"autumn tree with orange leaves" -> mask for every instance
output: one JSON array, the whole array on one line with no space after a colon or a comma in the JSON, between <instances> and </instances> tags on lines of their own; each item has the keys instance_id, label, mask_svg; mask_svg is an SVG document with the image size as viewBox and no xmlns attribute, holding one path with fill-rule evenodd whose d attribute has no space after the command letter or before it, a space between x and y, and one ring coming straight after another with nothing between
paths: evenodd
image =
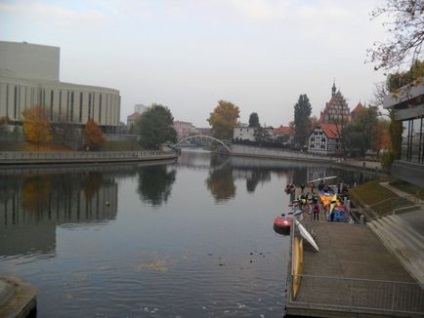
<instances>
[{"instance_id":1,"label":"autumn tree with orange leaves","mask_svg":"<svg viewBox=\"0 0 424 318\"><path fill-rule=\"evenodd\" d=\"M84 147L89 150L98 150L106 141L106 139L102 131L98 125L93 119L89 119L86 124L83 131L84 143Z\"/></svg>"},{"instance_id":2,"label":"autumn tree with orange leaves","mask_svg":"<svg viewBox=\"0 0 424 318\"><path fill-rule=\"evenodd\" d=\"M51 141L52 137L51 130L51 126L43 107L39 106L35 106L24 110L22 114L24 118L23 125L23 131L26 139L29 143L34 144L39 148L40 144L47 143Z\"/></svg>"}]
</instances>

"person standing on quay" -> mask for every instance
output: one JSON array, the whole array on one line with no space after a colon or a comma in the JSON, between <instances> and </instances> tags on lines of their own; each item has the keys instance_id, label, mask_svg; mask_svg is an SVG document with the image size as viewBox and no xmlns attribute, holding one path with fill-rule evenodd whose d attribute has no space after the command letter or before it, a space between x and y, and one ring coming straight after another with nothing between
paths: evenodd
<instances>
[{"instance_id":1,"label":"person standing on quay","mask_svg":"<svg viewBox=\"0 0 424 318\"><path fill-rule=\"evenodd\" d=\"M314 221L319 221L319 214L320 210L318 202L315 200L314 199L313 213L313 217Z\"/></svg>"}]
</instances>

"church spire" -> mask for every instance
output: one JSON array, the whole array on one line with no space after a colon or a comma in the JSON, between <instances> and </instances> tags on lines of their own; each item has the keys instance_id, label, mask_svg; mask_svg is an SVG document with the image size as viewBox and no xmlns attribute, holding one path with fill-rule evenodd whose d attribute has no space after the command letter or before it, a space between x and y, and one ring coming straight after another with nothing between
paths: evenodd
<instances>
[{"instance_id":1,"label":"church spire","mask_svg":"<svg viewBox=\"0 0 424 318\"><path fill-rule=\"evenodd\" d=\"M336 89L337 91L335 83L335 78L333 81L332 91L332 95L333 97L336 93Z\"/></svg>"}]
</instances>

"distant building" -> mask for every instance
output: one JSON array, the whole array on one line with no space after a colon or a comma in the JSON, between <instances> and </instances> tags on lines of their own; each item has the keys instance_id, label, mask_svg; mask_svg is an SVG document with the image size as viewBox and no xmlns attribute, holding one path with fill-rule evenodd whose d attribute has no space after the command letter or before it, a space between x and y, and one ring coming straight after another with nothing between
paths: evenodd
<instances>
[{"instance_id":1,"label":"distant building","mask_svg":"<svg viewBox=\"0 0 424 318\"><path fill-rule=\"evenodd\" d=\"M391 175L424 188L424 81L416 85L408 85L401 88L398 94L389 94L384 97L384 108L394 110L396 120L401 122L403 128L401 150L401 158L393 163L391 170Z\"/></svg>"},{"instance_id":2,"label":"distant building","mask_svg":"<svg viewBox=\"0 0 424 318\"><path fill-rule=\"evenodd\" d=\"M313 153L325 155L330 155L337 154L340 150L340 142L336 124L319 123L312 131L308 138L308 152Z\"/></svg>"},{"instance_id":3,"label":"distant building","mask_svg":"<svg viewBox=\"0 0 424 318\"><path fill-rule=\"evenodd\" d=\"M273 129L273 132L272 139L282 142L284 144L289 144L293 143L294 139L294 132L292 128L288 126L285 126L287 127L281 125L280 127Z\"/></svg>"},{"instance_id":4,"label":"distant building","mask_svg":"<svg viewBox=\"0 0 424 318\"><path fill-rule=\"evenodd\" d=\"M350 121L350 111L347 103L345 99L341 93L336 87L334 81L331 90L331 96L330 100L326 104L325 109L321 112L319 120L320 123L332 123L345 124Z\"/></svg>"},{"instance_id":5,"label":"distant building","mask_svg":"<svg viewBox=\"0 0 424 318\"><path fill-rule=\"evenodd\" d=\"M176 130L177 134L177 140L179 141L189 136L199 134L199 132L197 128L191 123L190 122L178 121L174 121L174 129Z\"/></svg>"},{"instance_id":6,"label":"distant building","mask_svg":"<svg viewBox=\"0 0 424 318\"><path fill-rule=\"evenodd\" d=\"M71 124L82 128L89 119L93 119L105 132L114 132L120 124L120 104L121 100L119 91L115 89L59 82L60 49L56 47L32 44L0 41L0 118L4 117L14 124L21 124L23 120L23 111L34 106L42 106L52 124Z\"/></svg>"},{"instance_id":7,"label":"distant building","mask_svg":"<svg viewBox=\"0 0 424 318\"><path fill-rule=\"evenodd\" d=\"M233 129L233 139L236 141L250 141L254 142L256 140L255 137L255 128L247 126L249 125L247 124L242 124Z\"/></svg>"},{"instance_id":8,"label":"distant building","mask_svg":"<svg viewBox=\"0 0 424 318\"><path fill-rule=\"evenodd\" d=\"M142 104L137 104L135 105L134 106L134 113L137 113L141 114L150 108L151 107L146 106Z\"/></svg>"},{"instance_id":9,"label":"distant building","mask_svg":"<svg viewBox=\"0 0 424 318\"><path fill-rule=\"evenodd\" d=\"M127 126L129 130L131 130L135 123L137 119L139 119L142 115L141 113L135 112L134 113L128 116L127 117Z\"/></svg>"},{"instance_id":10,"label":"distant building","mask_svg":"<svg viewBox=\"0 0 424 318\"><path fill-rule=\"evenodd\" d=\"M360 103L357 104L357 105L351 113L351 121L356 121L359 117L360 113L365 109L365 106Z\"/></svg>"},{"instance_id":11,"label":"distant building","mask_svg":"<svg viewBox=\"0 0 424 318\"><path fill-rule=\"evenodd\" d=\"M238 141L248 141L253 142L257 141L256 133L257 129L256 127L249 127L248 124L242 124L238 126L240 127L235 127L233 130L233 140ZM266 135L269 136L269 139L272 139L273 135L273 127L265 127Z\"/></svg>"},{"instance_id":12,"label":"distant building","mask_svg":"<svg viewBox=\"0 0 424 318\"><path fill-rule=\"evenodd\" d=\"M146 106L142 104L137 104L135 105L134 106L134 113L130 114L132 115L127 116L127 126L128 130L131 130L134 125L136 120L140 118L143 113L147 111L150 107Z\"/></svg>"}]
</instances>

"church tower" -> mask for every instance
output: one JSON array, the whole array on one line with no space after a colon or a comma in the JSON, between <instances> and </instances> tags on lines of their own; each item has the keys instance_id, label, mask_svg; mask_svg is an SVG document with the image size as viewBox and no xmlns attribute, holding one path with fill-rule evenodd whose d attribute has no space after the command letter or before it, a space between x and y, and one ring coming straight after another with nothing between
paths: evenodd
<instances>
[{"instance_id":1,"label":"church tower","mask_svg":"<svg viewBox=\"0 0 424 318\"><path fill-rule=\"evenodd\" d=\"M321 112L319 121L322 123L345 124L350 121L350 110L345 99L339 90L336 89L335 81L333 81L333 85L331 89L331 96L330 100L326 104L325 109Z\"/></svg>"}]
</instances>

